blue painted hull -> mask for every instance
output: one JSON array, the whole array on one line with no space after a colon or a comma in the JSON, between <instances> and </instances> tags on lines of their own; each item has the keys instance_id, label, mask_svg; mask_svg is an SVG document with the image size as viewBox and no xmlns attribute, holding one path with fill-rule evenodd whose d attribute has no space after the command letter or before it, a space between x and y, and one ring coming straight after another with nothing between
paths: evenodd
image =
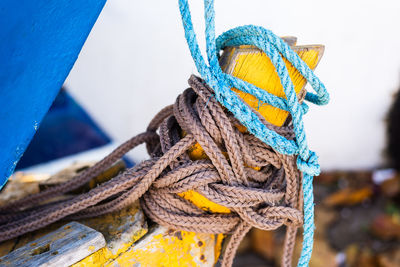
<instances>
[{"instance_id":1,"label":"blue painted hull","mask_svg":"<svg viewBox=\"0 0 400 267\"><path fill-rule=\"evenodd\" d=\"M8 178L13 172L16 165L36 131L71 69L90 31L97 19L105 3L105 0L59 0L55 1L45 0L1 0L0 5L0 141L0 188L4 185Z\"/></svg>"}]
</instances>

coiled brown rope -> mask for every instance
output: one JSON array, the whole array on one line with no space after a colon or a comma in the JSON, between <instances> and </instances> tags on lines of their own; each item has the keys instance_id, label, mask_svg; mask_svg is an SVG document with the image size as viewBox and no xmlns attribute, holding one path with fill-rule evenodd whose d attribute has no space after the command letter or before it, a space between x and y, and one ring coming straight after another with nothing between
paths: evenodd
<instances>
[{"instance_id":1,"label":"coiled brown rope","mask_svg":"<svg viewBox=\"0 0 400 267\"><path fill-rule=\"evenodd\" d=\"M0 208L0 242L43 227L63 218L76 219L97 216L117 210L131 204L140 198L141 205L147 216L160 225L181 230L214 234L219 233L232 234L224 253L222 266L231 266L239 243L252 226L265 230L273 230L285 224L288 228L285 241L282 265L290 267L297 227L302 224L302 213L300 200L301 175L296 166L296 157L278 154L267 145L251 135L238 130L238 121L221 106L213 97L213 92L198 78L193 76L188 80L191 87L178 96L175 104L165 108L157 114L148 127L146 132L138 135L123 144L102 160L69 181L22 199ZM76 189L99 174L130 150L145 142L151 158L141 163L110 180L85 193L61 202L39 205L43 201ZM227 214L210 213L199 208L177 194L190 190L195 190L213 202L229 208L232 212ZM191 160L187 152L196 142L200 144L209 159ZM270 128L290 139L294 139L291 127L276 127L266 122L260 115L260 119Z\"/></svg>"}]
</instances>

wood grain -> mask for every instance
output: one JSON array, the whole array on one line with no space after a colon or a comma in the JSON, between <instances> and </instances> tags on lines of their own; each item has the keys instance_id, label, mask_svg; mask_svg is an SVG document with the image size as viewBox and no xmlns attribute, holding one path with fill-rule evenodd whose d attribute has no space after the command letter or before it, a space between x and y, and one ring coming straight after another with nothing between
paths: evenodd
<instances>
[{"instance_id":1,"label":"wood grain","mask_svg":"<svg viewBox=\"0 0 400 267\"><path fill-rule=\"evenodd\" d=\"M70 222L57 230L34 241L33 241L1 258L0 259L0 266L17 266L21 267L36 266L52 266L57 267L64 266L68 266L75 263L97 251L105 246L106 242L102 234L88 227L76 222Z\"/></svg>"}]
</instances>

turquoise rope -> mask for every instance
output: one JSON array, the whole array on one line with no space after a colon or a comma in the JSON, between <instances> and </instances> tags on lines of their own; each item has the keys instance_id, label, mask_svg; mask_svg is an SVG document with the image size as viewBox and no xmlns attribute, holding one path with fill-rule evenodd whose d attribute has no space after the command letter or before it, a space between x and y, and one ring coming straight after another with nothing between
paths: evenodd
<instances>
[{"instance_id":1,"label":"turquoise rope","mask_svg":"<svg viewBox=\"0 0 400 267\"><path fill-rule=\"evenodd\" d=\"M282 56L288 60L300 73L312 87L315 93L307 92L305 100L318 105L326 105L329 101L329 95L324 85L313 72L291 48L280 38L268 30L261 27L252 25L242 26L232 29L215 38L215 21L214 0L204 0L206 50L208 66L201 53L194 30L189 7L188 0L179 0L179 5L186 38L192 57L201 76L210 87L214 89L216 99L231 112L254 135L280 153L288 155L297 155L297 166L303 174L304 218L303 246L298 266L308 266L312 251L313 244L314 226L313 176L319 175L320 169L317 155L308 148L302 116L308 111L307 103L300 104ZM283 87L286 98L278 97L242 80L222 72L219 63L219 51L228 46L237 46L239 45L253 45L261 49L269 57L277 72ZM289 140L266 127L252 110L231 89L232 87L255 96L258 100L291 113L296 141Z\"/></svg>"}]
</instances>

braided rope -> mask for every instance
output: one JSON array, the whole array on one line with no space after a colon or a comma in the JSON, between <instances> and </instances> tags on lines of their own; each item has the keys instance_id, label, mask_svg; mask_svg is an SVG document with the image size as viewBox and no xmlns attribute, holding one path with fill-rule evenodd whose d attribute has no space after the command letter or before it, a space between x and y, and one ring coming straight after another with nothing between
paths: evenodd
<instances>
[{"instance_id":1,"label":"braided rope","mask_svg":"<svg viewBox=\"0 0 400 267\"><path fill-rule=\"evenodd\" d=\"M283 257L284 266L290 266L295 238L295 230L302 224L301 189L301 174L296 167L296 156L279 154L270 147L249 133L239 131L237 127L240 123L214 99L210 97L214 92L198 78L193 76L188 80L191 87L178 96L175 104L165 108L152 120L145 133L140 134L123 144L108 156L81 174L64 183L9 204L0 208L0 242L43 227L61 219L79 219L97 216L122 209L140 198L141 205L147 216L158 224L171 228L196 232L232 234L223 256L222 267L230 266L240 242L252 226L266 230L273 230L285 224L288 228ZM100 170L104 170L128 151L141 143L146 143L151 158L84 193L65 200L51 202L52 198L66 193L94 178ZM193 190L214 202L230 209L232 213L209 213L176 194ZM187 152L196 143L200 144L208 158L201 160L192 160ZM292 140L294 136L291 126L275 127L261 119L267 127ZM187 134L182 137L182 131Z\"/></svg>"},{"instance_id":2,"label":"braided rope","mask_svg":"<svg viewBox=\"0 0 400 267\"><path fill-rule=\"evenodd\" d=\"M303 172L304 218L303 246L298 266L307 266L311 257L313 243L314 225L313 189L312 184L313 176L319 175L320 169L317 155L308 148L302 117L308 109L307 105L299 103L290 77L282 56L286 58L301 74L308 82L316 93L307 93L305 99L310 102L319 105L326 105L329 101L329 95L323 84L313 72L289 46L281 39L270 31L261 27L252 25L237 27L224 33L215 40L215 23L214 0L204 0L205 34L208 66L201 53L194 30L189 7L188 0L179 0L179 6L186 38L192 57L201 76L215 92L215 98L231 112L254 135L280 153L288 155L298 155L297 162L297 167ZM257 87L237 78L222 72L218 60L220 50L227 46L236 46L245 44L257 46L268 56L275 67L283 87L286 99L275 96ZM268 104L290 112L292 119L296 140L290 140L265 126L260 119L231 89L233 87L253 95L258 99Z\"/></svg>"}]
</instances>

